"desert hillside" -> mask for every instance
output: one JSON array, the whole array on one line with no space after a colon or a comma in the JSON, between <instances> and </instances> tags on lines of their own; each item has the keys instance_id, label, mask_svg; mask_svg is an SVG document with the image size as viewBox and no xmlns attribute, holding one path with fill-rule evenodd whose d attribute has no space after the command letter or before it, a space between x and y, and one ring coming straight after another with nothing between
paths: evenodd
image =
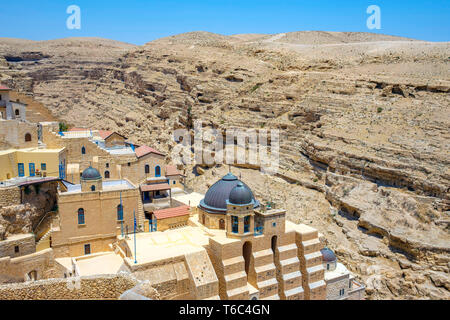
<instances>
[{"instance_id":1,"label":"desert hillside","mask_svg":"<svg viewBox=\"0 0 450 320\"><path fill-rule=\"evenodd\" d=\"M169 152L175 144L170 137L174 129L191 127L194 119L201 119L208 128L230 128L281 129L280 170L277 176L264 175L255 167L232 167L233 174L240 174L262 201L272 201L287 208L289 220L311 224L322 232L330 247L351 270L366 283L368 299L450 298L450 237L449 233L450 137L450 42L436 43L368 33L346 33L309 31L271 35L245 34L226 36L204 32L193 32L160 39L138 46L98 38L76 38L47 41L32 41L0 38L0 82L33 97L47 107L53 116L74 125L115 130L135 141ZM202 192L228 170L227 166L210 167L199 164L187 168L189 188Z\"/></svg>"}]
</instances>

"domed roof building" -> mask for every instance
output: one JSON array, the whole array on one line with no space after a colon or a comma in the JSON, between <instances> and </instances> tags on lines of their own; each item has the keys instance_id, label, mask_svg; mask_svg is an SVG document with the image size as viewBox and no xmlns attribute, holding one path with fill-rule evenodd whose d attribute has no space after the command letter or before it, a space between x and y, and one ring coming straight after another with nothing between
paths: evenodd
<instances>
[{"instance_id":1,"label":"domed roof building","mask_svg":"<svg viewBox=\"0 0 450 320\"><path fill-rule=\"evenodd\" d=\"M228 172L223 178L212 185L206 193L204 199L200 201L199 207L200 209L209 213L225 214L227 210L227 200L233 201L237 201L236 204L243 204L239 202L250 200L248 204L252 203L254 209L260 206L259 201L255 200L254 196L250 188L246 184L241 181L234 175ZM234 190L232 199L230 200L231 192L238 184L243 185Z\"/></svg>"},{"instance_id":2,"label":"domed roof building","mask_svg":"<svg viewBox=\"0 0 450 320\"><path fill-rule=\"evenodd\" d=\"M99 191L103 190L102 177L99 171L91 166L87 167L82 173L80 180L81 184L81 189L83 192L94 191Z\"/></svg>"},{"instance_id":3,"label":"domed roof building","mask_svg":"<svg viewBox=\"0 0 450 320\"><path fill-rule=\"evenodd\" d=\"M324 265L325 270L336 270L337 260L336 256L332 250L327 247L322 248L320 251L322 255L323 267Z\"/></svg>"},{"instance_id":4,"label":"domed roof building","mask_svg":"<svg viewBox=\"0 0 450 320\"><path fill-rule=\"evenodd\" d=\"M240 181L239 181L237 185L230 192L228 201L230 204L245 205L250 204L254 204L255 200L254 200L252 192L249 188L249 187L245 185Z\"/></svg>"},{"instance_id":5,"label":"domed roof building","mask_svg":"<svg viewBox=\"0 0 450 320\"><path fill-rule=\"evenodd\" d=\"M99 171L91 166L90 166L82 172L81 180L97 180L102 178L102 177Z\"/></svg>"}]
</instances>

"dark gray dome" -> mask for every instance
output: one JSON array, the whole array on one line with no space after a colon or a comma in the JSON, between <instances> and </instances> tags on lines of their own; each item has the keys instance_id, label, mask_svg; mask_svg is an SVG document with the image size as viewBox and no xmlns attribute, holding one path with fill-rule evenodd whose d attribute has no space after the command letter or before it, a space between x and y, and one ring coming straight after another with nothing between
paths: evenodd
<instances>
[{"instance_id":1,"label":"dark gray dome","mask_svg":"<svg viewBox=\"0 0 450 320\"><path fill-rule=\"evenodd\" d=\"M259 202L255 200L254 196L249 187L239 180L237 177L230 173L229 173L223 177L223 178L212 185L208 190L205 195L204 199L201 200L199 206L202 209L210 213L225 213L227 209L227 201L230 197L231 190L236 187L238 183L242 183L245 189L247 189L250 194L255 208L259 207Z\"/></svg>"},{"instance_id":2,"label":"dark gray dome","mask_svg":"<svg viewBox=\"0 0 450 320\"><path fill-rule=\"evenodd\" d=\"M82 176L81 178L84 180L95 180L100 179L102 178L98 170L90 166L91 167L89 167L83 171Z\"/></svg>"},{"instance_id":3,"label":"dark gray dome","mask_svg":"<svg viewBox=\"0 0 450 320\"><path fill-rule=\"evenodd\" d=\"M333 251L330 249L326 247L322 249L321 248L322 259L323 257L323 262L332 262L336 261L336 257Z\"/></svg>"},{"instance_id":4,"label":"dark gray dome","mask_svg":"<svg viewBox=\"0 0 450 320\"><path fill-rule=\"evenodd\" d=\"M253 200L253 195L251 190L240 181L239 181L237 185L231 191L229 195L229 200L228 198L229 203L234 204L240 205L251 204Z\"/></svg>"}]
</instances>

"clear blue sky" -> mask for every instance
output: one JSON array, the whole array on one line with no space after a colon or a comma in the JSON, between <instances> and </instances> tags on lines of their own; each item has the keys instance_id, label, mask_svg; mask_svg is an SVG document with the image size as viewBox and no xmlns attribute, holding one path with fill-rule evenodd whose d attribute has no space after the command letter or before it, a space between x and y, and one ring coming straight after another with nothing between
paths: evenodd
<instances>
[{"instance_id":1,"label":"clear blue sky","mask_svg":"<svg viewBox=\"0 0 450 320\"><path fill-rule=\"evenodd\" d=\"M227 35L241 33L275 33L306 30L374 32L431 41L450 41L450 0L419 1L413 0L368 0L328 0L238 0L127 0L117 1L73 0L69 1L61 0L10 0L2 2L0 9L0 37L24 38L34 40L44 40L69 37L102 37L137 44L142 44L158 38L185 32L202 30ZM66 12L67 6L74 4L81 8L81 30L68 30L65 22L69 16ZM381 30L369 30L366 25L367 16L366 10L369 5L378 5L381 10Z\"/></svg>"}]
</instances>

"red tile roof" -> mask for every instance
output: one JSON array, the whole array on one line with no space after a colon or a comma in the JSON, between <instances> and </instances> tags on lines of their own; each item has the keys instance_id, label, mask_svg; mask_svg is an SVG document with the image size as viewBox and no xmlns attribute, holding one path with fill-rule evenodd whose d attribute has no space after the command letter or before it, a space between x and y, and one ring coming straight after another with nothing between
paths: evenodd
<instances>
[{"instance_id":1,"label":"red tile roof","mask_svg":"<svg viewBox=\"0 0 450 320\"><path fill-rule=\"evenodd\" d=\"M0 90L11 90L11 89L5 86L0 85Z\"/></svg>"},{"instance_id":2,"label":"red tile roof","mask_svg":"<svg viewBox=\"0 0 450 320\"><path fill-rule=\"evenodd\" d=\"M156 219L163 219L176 217L180 216L189 215L190 213L189 211L190 207L188 206L179 206L179 207L164 209L154 211L153 214L155 215Z\"/></svg>"},{"instance_id":3,"label":"red tile roof","mask_svg":"<svg viewBox=\"0 0 450 320\"><path fill-rule=\"evenodd\" d=\"M136 156L139 158L151 153L153 153L164 156L164 154L155 149L152 148L145 145L144 145L140 147L136 149L135 150Z\"/></svg>"},{"instance_id":4,"label":"red tile roof","mask_svg":"<svg viewBox=\"0 0 450 320\"><path fill-rule=\"evenodd\" d=\"M107 138L115 132L111 131L103 130L98 130L99 134L102 139L106 139Z\"/></svg>"},{"instance_id":5,"label":"red tile roof","mask_svg":"<svg viewBox=\"0 0 450 320\"><path fill-rule=\"evenodd\" d=\"M169 190L170 188L169 184L167 183L156 183L158 184L141 185L140 187L141 191L154 191Z\"/></svg>"},{"instance_id":6,"label":"red tile roof","mask_svg":"<svg viewBox=\"0 0 450 320\"><path fill-rule=\"evenodd\" d=\"M165 169L166 173L165 175L168 176L182 175L182 173L177 170L176 166L171 165L167 165Z\"/></svg>"}]
</instances>

